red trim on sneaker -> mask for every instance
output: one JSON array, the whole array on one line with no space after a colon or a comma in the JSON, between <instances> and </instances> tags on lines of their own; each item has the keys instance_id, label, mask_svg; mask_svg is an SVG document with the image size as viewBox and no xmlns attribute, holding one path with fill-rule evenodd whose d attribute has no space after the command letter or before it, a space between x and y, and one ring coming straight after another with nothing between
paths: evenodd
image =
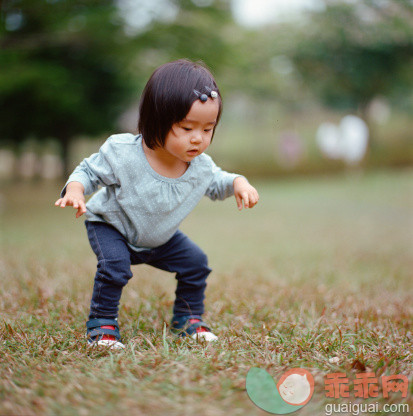
<instances>
[{"instance_id":1,"label":"red trim on sneaker","mask_svg":"<svg viewBox=\"0 0 413 416\"><path fill-rule=\"evenodd\" d=\"M210 332L204 327L200 327L196 328L196 333L206 332ZM190 319L189 322L191 324L199 322L201 322L201 320L199 319Z\"/></svg>"},{"instance_id":2,"label":"red trim on sneaker","mask_svg":"<svg viewBox=\"0 0 413 416\"><path fill-rule=\"evenodd\" d=\"M116 341L116 337L112 335L109 335L103 334L101 340L111 340ZM107 325L103 326L100 327L103 329L108 329L115 330L115 326Z\"/></svg>"}]
</instances>

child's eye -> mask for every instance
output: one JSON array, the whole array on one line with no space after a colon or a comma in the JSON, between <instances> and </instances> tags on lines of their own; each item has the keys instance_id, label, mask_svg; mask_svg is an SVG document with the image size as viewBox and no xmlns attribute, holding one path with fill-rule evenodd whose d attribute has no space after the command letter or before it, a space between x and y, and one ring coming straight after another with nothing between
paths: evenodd
<instances>
[{"instance_id":1,"label":"child's eye","mask_svg":"<svg viewBox=\"0 0 413 416\"><path fill-rule=\"evenodd\" d=\"M212 131L212 129L206 129L203 131L208 132Z\"/></svg>"},{"instance_id":2,"label":"child's eye","mask_svg":"<svg viewBox=\"0 0 413 416\"><path fill-rule=\"evenodd\" d=\"M193 129L186 127L181 127L186 131L190 131Z\"/></svg>"}]
</instances>

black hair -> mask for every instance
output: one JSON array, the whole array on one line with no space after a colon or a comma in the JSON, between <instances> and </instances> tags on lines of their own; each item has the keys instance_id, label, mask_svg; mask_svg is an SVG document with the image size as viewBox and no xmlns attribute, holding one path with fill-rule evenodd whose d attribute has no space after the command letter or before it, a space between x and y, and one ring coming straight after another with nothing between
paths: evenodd
<instances>
[{"instance_id":1,"label":"black hair","mask_svg":"<svg viewBox=\"0 0 413 416\"><path fill-rule=\"evenodd\" d=\"M222 100L216 83L211 73L203 63L190 61L185 58L159 66L152 74L145 87L140 101L139 112L138 132L142 135L146 145L150 148L163 147L167 135L174 124L183 120L190 110L191 106L200 97L193 91L210 96L211 90L217 92L218 96L214 99L218 100L219 109L215 126L213 130L214 134L222 112Z\"/></svg>"}]
</instances>

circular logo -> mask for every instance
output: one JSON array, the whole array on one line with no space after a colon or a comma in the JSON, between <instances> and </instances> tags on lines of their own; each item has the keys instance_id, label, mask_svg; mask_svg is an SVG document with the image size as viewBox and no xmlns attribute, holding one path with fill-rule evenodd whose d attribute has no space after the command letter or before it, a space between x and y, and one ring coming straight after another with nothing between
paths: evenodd
<instances>
[{"instance_id":1,"label":"circular logo","mask_svg":"<svg viewBox=\"0 0 413 416\"><path fill-rule=\"evenodd\" d=\"M286 414L294 412L298 410L309 402L314 392L314 379L309 371L299 368L294 368L284 373L276 385L274 380L268 372L263 369L252 367L248 372L246 382L246 389L249 396L253 403L262 409L270 413L277 414Z\"/></svg>"},{"instance_id":2,"label":"circular logo","mask_svg":"<svg viewBox=\"0 0 413 416\"><path fill-rule=\"evenodd\" d=\"M284 373L277 384L277 388L280 395L285 402L291 405L298 406L302 406L308 403L311 398L314 391L314 378L307 370L299 368L294 368Z\"/></svg>"}]
</instances>

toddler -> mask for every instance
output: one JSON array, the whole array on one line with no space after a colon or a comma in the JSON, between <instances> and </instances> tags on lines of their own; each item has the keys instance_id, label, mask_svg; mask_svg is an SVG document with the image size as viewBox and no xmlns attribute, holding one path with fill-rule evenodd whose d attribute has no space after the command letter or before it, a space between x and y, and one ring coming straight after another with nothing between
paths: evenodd
<instances>
[{"instance_id":1,"label":"toddler","mask_svg":"<svg viewBox=\"0 0 413 416\"><path fill-rule=\"evenodd\" d=\"M205 152L210 144L222 112L222 102L219 90L211 73L203 65L186 60L178 60L161 66L152 74L142 94L139 110L138 134L117 134L108 138L98 152L83 160L70 176L55 205L60 207L71 206L77 210L76 219L86 213L85 223L90 244L98 260L87 328L88 344L93 345L105 345L111 348L123 348L117 318L122 289L132 276L131 265L145 263L163 270L176 273L177 286L170 330L180 335L213 342L217 337L203 320L206 280L211 271L204 252L178 229L181 222L194 208L205 194L213 201L235 195L238 209L254 207L259 198L256 189L242 176L222 171ZM85 196L93 193L101 186L86 204Z\"/></svg>"}]
</instances>

